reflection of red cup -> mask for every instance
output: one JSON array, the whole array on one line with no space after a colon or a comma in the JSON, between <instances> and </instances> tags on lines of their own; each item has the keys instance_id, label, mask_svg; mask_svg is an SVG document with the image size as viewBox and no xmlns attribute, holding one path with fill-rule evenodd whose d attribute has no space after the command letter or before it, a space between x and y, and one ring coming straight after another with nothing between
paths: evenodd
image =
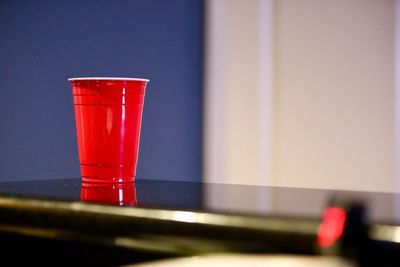
<instances>
[{"instance_id":1,"label":"reflection of red cup","mask_svg":"<svg viewBox=\"0 0 400 267\"><path fill-rule=\"evenodd\" d=\"M140 133L145 91L148 80L131 78L93 78L72 78L68 80L71 82L74 102L78 147L81 169L82 181L99 183L132 182L135 178L140 138Z\"/></svg>"},{"instance_id":2,"label":"reflection of red cup","mask_svg":"<svg viewBox=\"0 0 400 267\"><path fill-rule=\"evenodd\" d=\"M137 202L135 184L133 183L82 183L81 192L81 200L86 202L101 203L123 206L136 206Z\"/></svg>"}]
</instances>

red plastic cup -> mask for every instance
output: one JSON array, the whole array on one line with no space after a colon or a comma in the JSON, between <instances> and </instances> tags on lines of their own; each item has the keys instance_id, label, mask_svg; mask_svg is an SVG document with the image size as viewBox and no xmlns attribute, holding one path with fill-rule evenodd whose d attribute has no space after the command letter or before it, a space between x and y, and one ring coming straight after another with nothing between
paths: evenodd
<instances>
[{"instance_id":1,"label":"red plastic cup","mask_svg":"<svg viewBox=\"0 0 400 267\"><path fill-rule=\"evenodd\" d=\"M131 182L135 180L138 157L142 116L145 92L148 79L101 77L90 77L88 78L71 78L67 80L71 81L74 104L77 137L82 183L116 183Z\"/></svg>"},{"instance_id":2,"label":"red plastic cup","mask_svg":"<svg viewBox=\"0 0 400 267\"><path fill-rule=\"evenodd\" d=\"M81 192L80 197L81 201L102 204L106 204L122 206L129 206L133 207L137 205L136 192L135 183L118 183L114 184L108 183L82 183Z\"/></svg>"}]
</instances>

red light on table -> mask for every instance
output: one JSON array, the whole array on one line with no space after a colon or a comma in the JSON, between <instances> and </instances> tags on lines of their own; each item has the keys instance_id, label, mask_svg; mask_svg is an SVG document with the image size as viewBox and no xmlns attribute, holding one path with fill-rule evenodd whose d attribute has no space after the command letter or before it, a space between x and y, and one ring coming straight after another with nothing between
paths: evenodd
<instances>
[{"instance_id":1,"label":"red light on table","mask_svg":"<svg viewBox=\"0 0 400 267\"><path fill-rule=\"evenodd\" d=\"M116 205L121 206L137 206L135 183L118 183L114 184L106 183L82 183L81 191L81 195L80 197L82 201L89 202L108 204Z\"/></svg>"},{"instance_id":2,"label":"red light on table","mask_svg":"<svg viewBox=\"0 0 400 267\"><path fill-rule=\"evenodd\" d=\"M344 209L339 207L327 207L324 211L322 222L319 228L317 239L318 245L323 248L327 248L331 246L342 236L344 228L346 217L346 213Z\"/></svg>"}]
</instances>

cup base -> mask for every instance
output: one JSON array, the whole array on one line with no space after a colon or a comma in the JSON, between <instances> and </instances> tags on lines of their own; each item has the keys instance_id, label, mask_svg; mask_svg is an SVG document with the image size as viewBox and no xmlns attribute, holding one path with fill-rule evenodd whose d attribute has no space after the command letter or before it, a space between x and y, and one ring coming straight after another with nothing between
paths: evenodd
<instances>
[{"instance_id":1,"label":"cup base","mask_svg":"<svg viewBox=\"0 0 400 267\"><path fill-rule=\"evenodd\" d=\"M92 184L106 184L129 183L134 183L135 179L135 177L113 177L109 178L99 177L88 177L82 176L82 181L83 183Z\"/></svg>"},{"instance_id":2,"label":"cup base","mask_svg":"<svg viewBox=\"0 0 400 267\"><path fill-rule=\"evenodd\" d=\"M135 178L136 164L121 164L115 165L107 164L109 165L103 164L81 164L81 170L82 182L87 183L117 183L134 182Z\"/></svg>"}]
</instances>

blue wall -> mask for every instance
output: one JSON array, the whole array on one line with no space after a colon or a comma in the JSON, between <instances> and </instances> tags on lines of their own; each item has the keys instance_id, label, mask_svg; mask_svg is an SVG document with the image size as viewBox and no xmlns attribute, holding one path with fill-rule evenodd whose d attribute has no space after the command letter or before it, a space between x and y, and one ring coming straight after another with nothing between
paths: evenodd
<instances>
[{"instance_id":1,"label":"blue wall","mask_svg":"<svg viewBox=\"0 0 400 267\"><path fill-rule=\"evenodd\" d=\"M137 179L199 180L201 176L201 140L202 20L203 6L200 0L70 1L9 1L0 1L0 180L50 179L79 177L79 170L71 89L66 78L78 76L120 76L150 78L145 102Z\"/></svg>"}]
</instances>

